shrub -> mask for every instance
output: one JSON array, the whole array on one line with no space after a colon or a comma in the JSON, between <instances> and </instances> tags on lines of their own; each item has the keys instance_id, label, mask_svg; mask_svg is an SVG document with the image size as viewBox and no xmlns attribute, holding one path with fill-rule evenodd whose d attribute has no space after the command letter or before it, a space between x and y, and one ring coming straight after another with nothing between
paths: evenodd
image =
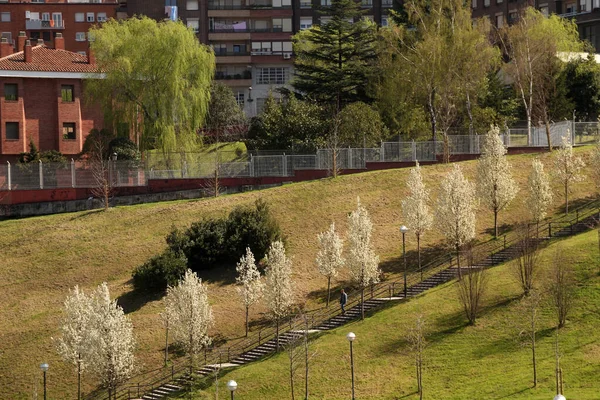
<instances>
[{"instance_id":1,"label":"shrub","mask_svg":"<svg viewBox=\"0 0 600 400\"><path fill-rule=\"evenodd\" d=\"M136 268L132 275L133 279L134 288L140 290L165 290L168 285L175 285L184 274L187 267L187 260L183 254L168 250L163 253L152 258L142 265Z\"/></svg>"},{"instance_id":2,"label":"shrub","mask_svg":"<svg viewBox=\"0 0 600 400\"><path fill-rule=\"evenodd\" d=\"M168 236L166 240L170 250L174 252L180 252L186 256L188 267L195 271L212 267L225 261L226 251L226 241L227 221L223 219L212 218L193 223L190 228L183 232L175 228Z\"/></svg>"}]
</instances>

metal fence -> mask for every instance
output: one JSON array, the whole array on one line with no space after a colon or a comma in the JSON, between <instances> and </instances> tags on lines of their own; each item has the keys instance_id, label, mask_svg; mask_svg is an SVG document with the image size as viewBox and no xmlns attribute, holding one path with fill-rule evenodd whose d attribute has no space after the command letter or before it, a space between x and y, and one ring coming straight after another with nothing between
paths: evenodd
<instances>
[{"instance_id":1,"label":"metal fence","mask_svg":"<svg viewBox=\"0 0 600 400\"><path fill-rule=\"evenodd\" d=\"M126 161L107 161L106 169L110 180L117 186L145 186L148 179L166 179L264 177L289 177L301 170L333 170L334 154L337 169L367 169L367 163L396 162L435 161L437 155L444 154L446 145L448 154L480 154L481 135L449 135L446 141L409 141L385 142L376 148L318 149L315 154L298 155L272 151L253 153L228 152L163 154L154 152L150 153L142 165ZM0 165L0 190L19 190L94 187L99 185L90 164L72 161L64 164L54 163L8 164ZM593 122L579 122L566 121L550 125L550 140L554 146L560 145L563 136L567 135L573 144L588 144L597 142L600 137L600 124ZM537 127L530 129L509 129L500 135L506 147L525 146L547 146L548 140L545 127Z\"/></svg>"}]
</instances>

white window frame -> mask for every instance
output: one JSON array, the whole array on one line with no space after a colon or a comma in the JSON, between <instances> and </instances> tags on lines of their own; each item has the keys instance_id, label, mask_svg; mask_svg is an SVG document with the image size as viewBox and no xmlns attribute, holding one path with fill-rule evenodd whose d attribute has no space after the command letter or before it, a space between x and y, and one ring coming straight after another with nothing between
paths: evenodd
<instances>
[{"instance_id":1,"label":"white window frame","mask_svg":"<svg viewBox=\"0 0 600 400\"><path fill-rule=\"evenodd\" d=\"M0 22L11 22L11 15L10 11L6 12L5 13L4 11L0 13Z\"/></svg>"},{"instance_id":2,"label":"white window frame","mask_svg":"<svg viewBox=\"0 0 600 400\"><path fill-rule=\"evenodd\" d=\"M95 14L92 12L88 12L86 15L86 22L90 23L95 22Z\"/></svg>"},{"instance_id":3,"label":"white window frame","mask_svg":"<svg viewBox=\"0 0 600 400\"><path fill-rule=\"evenodd\" d=\"M86 32L76 32L75 36L75 40L79 42L82 42L87 40L86 36Z\"/></svg>"},{"instance_id":4,"label":"white window frame","mask_svg":"<svg viewBox=\"0 0 600 400\"><path fill-rule=\"evenodd\" d=\"M75 13L74 18L75 18L75 22L79 23L87 21L86 20L86 18L85 13L81 12L77 13Z\"/></svg>"},{"instance_id":5,"label":"white window frame","mask_svg":"<svg viewBox=\"0 0 600 400\"><path fill-rule=\"evenodd\" d=\"M107 21L107 14L104 12L100 13L97 13L97 15L96 17L98 22L103 22Z\"/></svg>"},{"instance_id":6,"label":"white window frame","mask_svg":"<svg viewBox=\"0 0 600 400\"><path fill-rule=\"evenodd\" d=\"M197 0L186 0L186 10L189 11L195 11L199 10L199 1Z\"/></svg>"},{"instance_id":7,"label":"white window frame","mask_svg":"<svg viewBox=\"0 0 600 400\"><path fill-rule=\"evenodd\" d=\"M300 17L300 30L307 30L311 28L313 24L313 18L311 17ZM310 21L309 23L306 21Z\"/></svg>"},{"instance_id":8,"label":"white window frame","mask_svg":"<svg viewBox=\"0 0 600 400\"><path fill-rule=\"evenodd\" d=\"M187 18L186 21L186 25L188 28L192 28L195 33L197 33L199 32L200 24L199 18Z\"/></svg>"}]
</instances>

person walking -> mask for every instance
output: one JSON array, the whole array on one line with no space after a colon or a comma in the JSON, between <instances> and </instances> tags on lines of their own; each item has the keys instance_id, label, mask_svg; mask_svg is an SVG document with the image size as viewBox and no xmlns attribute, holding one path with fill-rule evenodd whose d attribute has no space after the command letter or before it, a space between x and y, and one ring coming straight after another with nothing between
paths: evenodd
<instances>
[{"instance_id":1,"label":"person walking","mask_svg":"<svg viewBox=\"0 0 600 400\"><path fill-rule=\"evenodd\" d=\"M345 289L341 289L340 302L340 304L343 316L345 313L345 306L347 302L347 293L343 290Z\"/></svg>"}]
</instances>

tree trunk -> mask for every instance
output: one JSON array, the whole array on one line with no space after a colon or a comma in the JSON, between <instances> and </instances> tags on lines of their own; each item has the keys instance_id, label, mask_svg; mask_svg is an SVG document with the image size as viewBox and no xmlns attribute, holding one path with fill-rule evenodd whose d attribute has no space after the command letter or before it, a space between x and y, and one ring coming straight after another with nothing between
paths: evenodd
<instances>
[{"instance_id":1,"label":"tree trunk","mask_svg":"<svg viewBox=\"0 0 600 400\"><path fill-rule=\"evenodd\" d=\"M498 226L497 221L498 211L496 208L494 211L494 238L497 239L498 235Z\"/></svg>"},{"instance_id":2,"label":"tree trunk","mask_svg":"<svg viewBox=\"0 0 600 400\"><path fill-rule=\"evenodd\" d=\"M460 255L459 251L460 247L459 245L456 245L456 250L457 260L458 276L460 281L462 278L462 274L460 264Z\"/></svg>"},{"instance_id":3,"label":"tree trunk","mask_svg":"<svg viewBox=\"0 0 600 400\"><path fill-rule=\"evenodd\" d=\"M536 355L536 348L535 331L533 332L532 341L532 354L533 374L533 388L537 387L537 376Z\"/></svg>"},{"instance_id":4,"label":"tree trunk","mask_svg":"<svg viewBox=\"0 0 600 400\"><path fill-rule=\"evenodd\" d=\"M467 90L466 97L466 107L469 120L469 135L473 135L473 127L474 123L473 122L473 118L471 106L470 96Z\"/></svg>"},{"instance_id":5,"label":"tree trunk","mask_svg":"<svg viewBox=\"0 0 600 400\"><path fill-rule=\"evenodd\" d=\"M569 206L568 189L568 182L566 182L564 186L565 186L565 203L566 201L565 208L565 214L568 214L569 210Z\"/></svg>"},{"instance_id":6,"label":"tree trunk","mask_svg":"<svg viewBox=\"0 0 600 400\"><path fill-rule=\"evenodd\" d=\"M418 234L416 235L417 241L418 259L418 269L419 267L421 281L423 281L423 271L421 268L421 260L420 241L420 234Z\"/></svg>"},{"instance_id":7,"label":"tree trunk","mask_svg":"<svg viewBox=\"0 0 600 400\"><path fill-rule=\"evenodd\" d=\"M276 320L276 351L279 351L279 317L277 317Z\"/></svg>"},{"instance_id":8,"label":"tree trunk","mask_svg":"<svg viewBox=\"0 0 600 400\"><path fill-rule=\"evenodd\" d=\"M549 152L553 152L552 151L551 134L550 129L548 118L546 114L544 116L544 120L545 128L548 144L548 148Z\"/></svg>"},{"instance_id":9,"label":"tree trunk","mask_svg":"<svg viewBox=\"0 0 600 400\"><path fill-rule=\"evenodd\" d=\"M308 320L306 320L305 333L304 341L305 351L305 399L303 400L308 400L309 396L309 357L308 336Z\"/></svg>"},{"instance_id":10,"label":"tree trunk","mask_svg":"<svg viewBox=\"0 0 600 400\"><path fill-rule=\"evenodd\" d=\"M293 362L293 356L290 360L290 384L291 396L291 400L295 400L294 387L294 382L293 375L294 377Z\"/></svg>"},{"instance_id":11,"label":"tree trunk","mask_svg":"<svg viewBox=\"0 0 600 400\"><path fill-rule=\"evenodd\" d=\"M249 327L249 307L250 306L246 305L245 320L245 336L248 337Z\"/></svg>"},{"instance_id":12,"label":"tree trunk","mask_svg":"<svg viewBox=\"0 0 600 400\"><path fill-rule=\"evenodd\" d=\"M328 276L327 289L327 298L326 305L327 309L329 307L330 299L330 284L331 278L332 277Z\"/></svg>"},{"instance_id":13,"label":"tree trunk","mask_svg":"<svg viewBox=\"0 0 600 400\"><path fill-rule=\"evenodd\" d=\"M364 320L364 286L361 286L361 319Z\"/></svg>"},{"instance_id":14,"label":"tree trunk","mask_svg":"<svg viewBox=\"0 0 600 400\"><path fill-rule=\"evenodd\" d=\"M81 368L81 356L79 353L78 358L77 366L78 368L78 383L77 396L78 400L81 400L81 373L82 375Z\"/></svg>"},{"instance_id":15,"label":"tree trunk","mask_svg":"<svg viewBox=\"0 0 600 400\"><path fill-rule=\"evenodd\" d=\"M165 346L164 361L164 365L167 366L168 360L168 325L165 330Z\"/></svg>"}]
</instances>

